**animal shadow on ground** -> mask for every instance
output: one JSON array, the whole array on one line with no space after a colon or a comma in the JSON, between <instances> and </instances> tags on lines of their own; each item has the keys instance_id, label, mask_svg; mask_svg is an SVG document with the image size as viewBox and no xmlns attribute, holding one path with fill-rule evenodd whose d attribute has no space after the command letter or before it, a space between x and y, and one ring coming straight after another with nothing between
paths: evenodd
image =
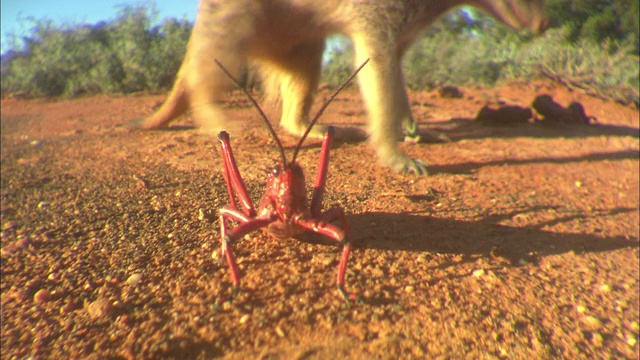
<instances>
[{"instance_id":1,"label":"animal shadow on ground","mask_svg":"<svg viewBox=\"0 0 640 360\"><path fill-rule=\"evenodd\" d=\"M637 248L639 244L637 239L633 240L622 237L608 237L586 234L557 233L541 229L547 226L582 218L582 213L557 218L551 221L520 227L506 226L498 223L519 216L524 216L528 213L553 209L553 207L535 207L527 209L519 209L506 214L489 216L477 221L464 221L439 218L412 212L398 213L370 212L347 217L354 235L354 247L361 248L463 255L463 261L474 261L477 256L490 256L505 258L511 266L519 266L524 263L537 263L542 257L571 252L578 253L595 253L627 248ZM636 211L632 208L618 208L603 212L598 216L607 216ZM451 264L442 264L445 268Z\"/></svg>"},{"instance_id":2,"label":"animal shadow on ground","mask_svg":"<svg viewBox=\"0 0 640 360\"><path fill-rule=\"evenodd\" d=\"M429 170L432 175L443 173L450 174L471 174L475 170L486 166L507 165L520 165L548 163L557 164L562 164L585 161L605 161L628 160L639 160L640 154L635 150L624 150L622 151L615 151L606 153L596 152L590 154L584 155L569 156L560 158L556 156L550 157L544 157L529 159L511 159L482 162L469 162L446 165L430 165Z\"/></svg>"}]
</instances>

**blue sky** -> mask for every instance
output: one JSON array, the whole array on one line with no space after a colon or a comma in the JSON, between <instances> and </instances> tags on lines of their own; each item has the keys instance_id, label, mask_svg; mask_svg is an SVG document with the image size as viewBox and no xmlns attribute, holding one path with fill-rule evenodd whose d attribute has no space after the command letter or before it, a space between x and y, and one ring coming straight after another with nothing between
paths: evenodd
<instances>
[{"instance_id":1,"label":"blue sky","mask_svg":"<svg viewBox=\"0 0 640 360\"><path fill-rule=\"evenodd\" d=\"M122 0L104 0L100 1L80 0L1 0L0 18L1 36L1 50L3 54L7 49L7 34L13 33L19 36L28 34L31 23L25 19L31 17L38 19L50 19L57 23L62 23L66 22L78 24L83 23L93 24L105 20L110 20L115 18L119 9L119 5L127 4L131 5L142 4L155 4L158 13L158 20L168 17L179 18L185 17L191 21L195 19L198 0L166 0L144 1Z\"/></svg>"}]
</instances>

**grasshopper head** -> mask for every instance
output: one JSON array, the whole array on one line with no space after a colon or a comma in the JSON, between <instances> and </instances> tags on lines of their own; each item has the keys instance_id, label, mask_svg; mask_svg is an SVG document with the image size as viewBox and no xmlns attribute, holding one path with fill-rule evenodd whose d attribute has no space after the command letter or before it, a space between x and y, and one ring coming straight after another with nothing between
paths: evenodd
<instances>
[{"instance_id":1,"label":"grasshopper head","mask_svg":"<svg viewBox=\"0 0 640 360\"><path fill-rule=\"evenodd\" d=\"M308 207L305 179L302 168L296 163L278 164L268 176L267 185L268 195L275 206L275 210L286 223L296 214L302 214Z\"/></svg>"}]
</instances>

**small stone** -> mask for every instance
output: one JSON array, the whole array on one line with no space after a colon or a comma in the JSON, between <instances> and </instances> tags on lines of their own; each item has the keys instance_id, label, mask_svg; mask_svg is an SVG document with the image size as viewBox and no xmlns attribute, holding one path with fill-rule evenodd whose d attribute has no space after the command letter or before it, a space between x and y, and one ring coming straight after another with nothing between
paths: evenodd
<instances>
[{"instance_id":1,"label":"small stone","mask_svg":"<svg viewBox=\"0 0 640 360\"><path fill-rule=\"evenodd\" d=\"M37 206L39 209L43 209L49 207L50 204L46 201L43 201L39 202Z\"/></svg>"},{"instance_id":2,"label":"small stone","mask_svg":"<svg viewBox=\"0 0 640 360\"><path fill-rule=\"evenodd\" d=\"M404 288L405 292L410 293L414 292L415 288L414 286L409 285Z\"/></svg>"},{"instance_id":3,"label":"small stone","mask_svg":"<svg viewBox=\"0 0 640 360\"><path fill-rule=\"evenodd\" d=\"M527 259L522 258L521 257L518 261L518 263L520 266L524 266L528 264L530 263L526 260Z\"/></svg>"},{"instance_id":4,"label":"small stone","mask_svg":"<svg viewBox=\"0 0 640 360\"><path fill-rule=\"evenodd\" d=\"M472 273L474 277L480 277L485 275L485 270L483 269L478 269L474 270L473 273Z\"/></svg>"},{"instance_id":5,"label":"small stone","mask_svg":"<svg viewBox=\"0 0 640 360\"><path fill-rule=\"evenodd\" d=\"M77 308L75 303L74 303L72 299L68 298L64 306L60 309L60 313L63 315L68 314L75 310Z\"/></svg>"},{"instance_id":6,"label":"small stone","mask_svg":"<svg viewBox=\"0 0 640 360\"><path fill-rule=\"evenodd\" d=\"M586 310L587 309L583 306L579 305L576 308L577 312L581 314L583 314Z\"/></svg>"},{"instance_id":7,"label":"small stone","mask_svg":"<svg viewBox=\"0 0 640 360\"><path fill-rule=\"evenodd\" d=\"M37 140L33 140L30 142L30 146L31 145L36 147L41 145L41 141Z\"/></svg>"},{"instance_id":8,"label":"small stone","mask_svg":"<svg viewBox=\"0 0 640 360\"><path fill-rule=\"evenodd\" d=\"M48 290L44 289L40 289L35 293L34 297L34 301L37 303L44 303L49 301L52 297L51 293Z\"/></svg>"},{"instance_id":9,"label":"small stone","mask_svg":"<svg viewBox=\"0 0 640 360\"><path fill-rule=\"evenodd\" d=\"M599 288L600 291L605 292L609 292L611 290L609 285L608 284L604 284L599 287Z\"/></svg>"},{"instance_id":10,"label":"small stone","mask_svg":"<svg viewBox=\"0 0 640 360\"><path fill-rule=\"evenodd\" d=\"M600 329L603 325L601 320L596 317L588 315L582 319L582 321L588 331L595 331Z\"/></svg>"},{"instance_id":11,"label":"small stone","mask_svg":"<svg viewBox=\"0 0 640 360\"><path fill-rule=\"evenodd\" d=\"M112 310L112 305L106 298L100 298L95 301L88 304L86 309L88 313L91 318L96 319L103 318L109 316Z\"/></svg>"},{"instance_id":12,"label":"small stone","mask_svg":"<svg viewBox=\"0 0 640 360\"><path fill-rule=\"evenodd\" d=\"M603 343L603 338L601 334L597 332L594 332L591 337L591 342L594 346L594 347L598 348L602 347Z\"/></svg>"},{"instance_id":13,"label":"small stone","mask_svg":"<svg viewBox=\"0 0 640 360\"><path fill-rule=\"evenodd\" d=\"M627 339L627 344L631 346L635 346L637 342L637 340L635 336L628 336Z\"/></svg>"},{"instance_id":14,"label":"small stone","mask_svg":"<svg viewBox=\"0 0 640 360\"><path fill-rule=\"evenodd\" d=\"M230 301L225 301L222 305L223 310L228 311L232 309L232 306Z\"/></svg>"},{"instance_id":15,"label":"small stone","mask_svg":"<svg viewBox=\"0 0 640 360\"><path fill-rule=\"evenodd\" d=\"M140 176L134 174L132 177L136 182L136 188L139 190L145 189L149 187L149 182Z\"/></svg>"},{"instance_id":16,"label":"small stone","mask_svg":"<svg viewBox=\"0 0 640 360\"><path fill-rule=\"evenodd\" d=\"M20 236L18 240L16 241L15 246L16 248L20 249L24 249L28 247L32 242L30 238L25 236Z\"/></svg>"},{"instance_id":17,"label":"small stone","mask_svg":"<svg viewBox=\"0 0 640 360\"><path fill-rule=\"evenodd\" d=\"M142 274L138 273L135 273L128 277L128 278L126 281L128 285L134 286L138 285L142 280L143 278Z\"/></svg>"},{"instance_id":18,"label":"small stone","mask_svg":"<svg viewBox=\"0 0 640 360\"><path fill-rule=\"evenodd\" d=\"M118 322L121 326L126 327L130 327L131 325L131 321L130 317L126 314L125 314L120 317Z\"/></svg>"},{"instance_id":19,"label":"small stone","mask_svg":"<svg viewBox=\"0 0 640 360\"><path fill-rule=\"evenodd\" d=\"M577 181L574 183L577 188L580 188L582 186L582 182L581 181Z\"/></svg>"},{"instance_id":20,"label":"small stone","mask_svg":"<svg viewBox=\"0 0 640 360\"><path fill-rule=\"evenodd\" d=\"M198 220L200 221L204 221L205 219L205 214L203 209L201 207L198 211Z\"/></svg>"},{"instance_id":21,"label":"small stone","mask_svg":"<svg viewBox=\"0 0 640 360\"><path fill-rule=\"evenodd\" d=\"M320 253L313 256L313 261L322 265L327 266L331 264L333 262L334 258L333 256L326 254L325 254Z\"/></svg>"},{"instance_id":22,"label":"small stone","mask_svg":"<svg viewBox=\"0 0 640 360\"><path fill-rule=\"evenodd\" d=\"M276 334L281 337L285 337L285 333L284 332L280 327L276 327L275 330Z\"/></svg>"},{"instance_id":23,"label":"small stone","mask_svg":"<svg viewBox=\"0 0 640 360\"><path fill-rule=\"evenodd\" d=\"M246 315L242 316L239 321L242 324L246 323L250 318L250 317L247 313Z\"/></svg>"},{"instance_id":24,"label":"small stone","mask_svg":"<svg viewBox=\"0 0 640 360\"><path fill-rule=\"evenodd\" d=\"M17 226L15 222L12 222L10 221L3 224L3 230L9 230L15 228Z\"/></svg>"}]
</instances>

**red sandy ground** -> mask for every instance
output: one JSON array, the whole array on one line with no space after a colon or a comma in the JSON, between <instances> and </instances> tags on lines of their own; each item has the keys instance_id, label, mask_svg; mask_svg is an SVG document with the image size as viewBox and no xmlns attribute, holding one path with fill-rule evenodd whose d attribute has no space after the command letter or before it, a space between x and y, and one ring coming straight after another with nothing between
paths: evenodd
<instances>
[{"instance_id":1,"label":"red sandy ground","mask_svg":"<svg viewBox=\"0 0 640 360\"><path fill-rule=\"evenodd\" d=\"M430 163L430 176L419 177L393 173L375 163L374 151L365 143L337 143L332 150L325 206L340 205L347 211L354 246L347 276L347 289L357 300L349 307L340 300L333 284L340 248L313 236L277 241L259 231L234 245L243 278L241 294L232 302L226 301L230 288L230 272L211 258L220 245L216 210L228 202L217 140L198 135L187 116L168 131L130 130L128 121L148 115L163 96L99 96L70 100L3 100L1 105L2 193L2 309L1 350L3 359L92 358L364 359L431 358L638 358L639 312L639 114L636 108L609 102L545 82L490 89L463 89L463 98L441 98L437 92L411 92L412 110L422 129L442 134L452 141L401 145L406 152ZM233 94L226 106L241 128L230 136L245 181L255 201L262 195L266 173L279 157L255 111L240 94ZM539 94L547 94L563 106L579 101L596 125L557 124L481 125L473 120L486 102L527 107ZM324 123L364 127L367 121L359 95L353 88L340 95L320 121ZM299 159L310 183L316 171L319 140L309 140ZM297 139L282 134L284 144L290 149Z\"/></svg>"}]
</instances>

